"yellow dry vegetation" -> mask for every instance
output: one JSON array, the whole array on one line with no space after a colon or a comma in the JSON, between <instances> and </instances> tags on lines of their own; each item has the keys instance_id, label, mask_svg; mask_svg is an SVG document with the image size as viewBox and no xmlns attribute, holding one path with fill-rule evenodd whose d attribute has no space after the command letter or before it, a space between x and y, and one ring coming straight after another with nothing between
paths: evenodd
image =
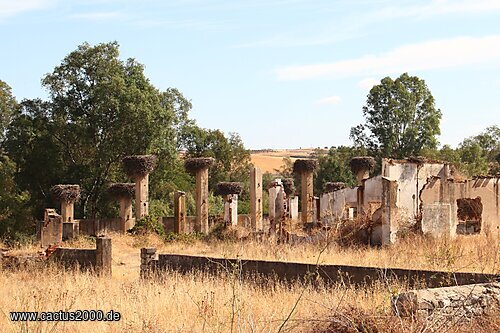
<instances>
[{"instance_id":1,"label":"yellow dry vegetation","mask_svg":"<svg viewBox=\"0 0 500 333\"><path fill-rule=\"evenodd\" d=\"M444 328L449 332L483 332L498 331L499 325L498 311L487 317L450 325L417 319L400 319L391 313L390 296L407 288L403 285L385 283L355 288L340 284L327 287L305 285L300 283L289 285L270 283L264 285L241 279L237 269L224 272L217 277L201 273L180 274L168 271L158 279L141 280L139 276L139 248L147 246L157 247L161 253L186 253L204 255L327 263L354 264L386 267L391 266L494 272L498 273L498 244L485 236L473 236L452 241L421 238L407 240L388 248L360 248L342 249L332 244L327 247L307 244L296 246L252 242L224 241L165 242L153 235L134 236L113 234L113 276L109 278L62 268L52 264L33 264L25 267L0 270L0 332L309 332L406 332L439 331ZM117 322L45 322L17 323L9 320L9 311L74 311L79 309L112 310L120 312L122 319ZM67 246L93 247L89 238L79 238ZM37 249L33 246L17 249L17 254L24 254Z\"/></svg>"}]
</instances>

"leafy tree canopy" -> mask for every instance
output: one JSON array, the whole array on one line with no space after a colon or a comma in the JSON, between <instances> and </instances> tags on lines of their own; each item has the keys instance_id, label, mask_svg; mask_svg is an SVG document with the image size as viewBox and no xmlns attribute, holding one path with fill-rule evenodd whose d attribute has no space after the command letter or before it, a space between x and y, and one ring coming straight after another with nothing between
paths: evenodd
<instances>
[{"instance_id":1,"label":"leafy tree canopy","mask_svg":"<svg viewBox=\"0 0 500 333\"><path fill-rule=\"evenodd\" d=\"M366 104L363 108L363 114L367 123L351 128L350 136L356 146L366 148L371 154L381 157L391 157L400 158L419 155L424 148L435 148L437 144L436 136L440 134L441 111L435 107L434 99L424 80L405 73L395 80L388 77L382 79L380 84L373 87L368 95Z\"/></svg>"},{"instance_id":2,"label":"leafy tree canopy","mask_svg":"<svg viewBox=\"0 0 500 333\"><path fill-rule=\"evenodd\" d=\"M12 115L17 107L17 103L15 99L12 94L10 86L6 83L0 79L0 145L5 138L6 129L11 120Z\"/></svg>"},{"instance_id":3,"label":"leafy tree canopy","mask_svg":"<svg viewBox=\"0 0 500 333\"><path fill-rule=\"evenodd\" d=\"M160 93L145 76L143 66L133 59L121 60L119 56L119 45L115 42L91 46L85 42L72 52L50 73L44 76L42 83L49 93L49 101L33 100L23 101L9 128L9 138L6 144L9 154L16 162L20 170L18 177L23 188L31 192L39 208L48 203L47 188L56 183L76 183L82 186L81 212L83 216L94 217L100 213L100 207L107 207L102 201L104 189L110 180L125 180L121 171L120 160L124 155L153 153L158 155L163 176L171 175L176 166L179 131L191 121L187 117L192 104L177 90L172 88ZM166 185L160 181L160 187Z\"/></svg>"},{"instance_id":4,"label":"leafy tree canopy","mask_svg":"<svg viewBox=\"0 0 500 333\"><path fill-rule=\"evenodd\" d=\"M209 185L212 190L217 183L223 181L237 181L247 183L249 182L249 175L251 164L250 153L245 147L239 135L235 133L230 133L227 137L219 130L211 130L201 128L195 125L191 125L184 128L181 138L182 145L185 150L188 157L211 157L215 158L215 165L210 168L210 174ZM244 200L247 194L247 186L244 186L244 190L242 194Z\"/></svg>"}]
</instances>

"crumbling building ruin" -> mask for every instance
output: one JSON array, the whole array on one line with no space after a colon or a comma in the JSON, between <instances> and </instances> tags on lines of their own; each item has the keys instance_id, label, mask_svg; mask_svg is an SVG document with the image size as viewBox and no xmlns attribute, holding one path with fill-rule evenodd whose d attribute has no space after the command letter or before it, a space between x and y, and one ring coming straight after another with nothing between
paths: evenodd
<instances>
[{"instance_id":1,"label":"crumbling building ruin","mask_svg":"<svg viewBox=\"0 0 500 333\"><path fill-rule=\"evenodd\" d=\"M382 168L381 175L369 177L370 162L365 162L365 168L357 171L359 185L354 187L341 188L323 194L321 198L321 221L326 224L343 219L351 219L362 216L373 221L374 226L371 236L372 244L388 244L396 241L398 232L410 225L416 226L425 234L454 237L458 234L470 234L484 232L499 232L500 216L498 177L477 177L465 180L455 177L451 165L445 162L428 160L421 158L400 159L382 159Z\"/></svg>"},{"instance_id":2,"label":"crumbling building ruin","mask_svg":"<svg viewBox=\"0 0 500 333\"><path fill-rule=\"evenodd\" d=\"M421 158L397 159L382 159L381 175L371 176L375 163L373 157L358 157L352 159L350 166L359 184L351 188L340 182L326 183L324 192L318 200L314 195L312 184L316 160L296 160L294 169L301 177L300 192L301 212L299 212L299 197L295 195L293 179L275 179L268 189L268 217L262 214L262 172L257 168L252 168L250 176L250 199L251 213L247 215L237 213L238 194L242 192L242 183L223 182L218 184L218 193L224 197L224 220L226 225L236 226L240 225L258 233L264 232L272 236L287 231L334 226L337 222L346 223L355 219L365 219L371 223L369 232L371 244L389 244L395 242L400 234L410 228L434 236L454 237L460 234L494 233L498 237L500 221L498 176L487 176L464 180L458 177L448 163ZM82 234L99 235L111 231L125 232L134 226L136 220L148 214L148 178L156 163L155 157L149 155L128 157L123 160L125 172L137 183L118 183L109 185L108 193L111 198L120 201L120 217L108 219L74 219L72 206L79 196L79 185L55 185L52 190L54 198L61 203L61 217L52 209L39 224L39 235L45 245ZM184 192L177 191L174 196L174 216L161 219L167 231L178 233L200 232L208 233L217 220L208 217L208 170L215 160L201 157L186 159L184 167L196 177L196 216L186 216L186 197ZM132 215L132 200L135 196L135 219Z\"/></svg>"}]
</instances>

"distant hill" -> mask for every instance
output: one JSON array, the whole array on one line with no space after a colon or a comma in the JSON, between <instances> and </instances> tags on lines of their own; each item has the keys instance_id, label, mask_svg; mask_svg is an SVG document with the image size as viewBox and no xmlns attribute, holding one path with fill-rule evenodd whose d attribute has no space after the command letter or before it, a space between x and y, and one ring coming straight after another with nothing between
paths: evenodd
<instances>
[{"instance_id":1,"label":"distant hill","mask_svg":"<svg viewBox=\"0 0 500 333\"><path fill-rule=\"evenodd\" d=\"M315 148L308 148L306 149L295 149L273 150L264 149L251 151L251 160L254 165L262 170L262 172L267 172L274 173L283 166L283 158L290 157L294 161L301 158L308 158L315 150Z\"/></svg>"}]
</instances>

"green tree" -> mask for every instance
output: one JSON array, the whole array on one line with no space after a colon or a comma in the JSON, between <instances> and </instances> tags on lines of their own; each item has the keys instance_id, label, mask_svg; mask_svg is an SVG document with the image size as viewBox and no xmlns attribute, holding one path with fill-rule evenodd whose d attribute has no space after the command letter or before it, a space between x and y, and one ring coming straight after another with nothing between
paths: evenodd
<instances>
[{"instance_id":1,"label":"green tree","mask_svg":"<svg viewBox=\"0 0 500 333\"><path fill-rule=\"evenodd\" d=\"M322 153L317 156L318 160L318 168L315 180L315 193L322 193L324 189L324 185L328 182L343 182L349 185L356 185L357 182L355 177L352 173L350 169L349 163L351 159L356 156L364 155L363 151L352 147L341 146L336 148L332 147L326 154Z\"/></svg>"},{"instance_id":2,"label":"green tree","mask_svg":"<svg viewBox=\"0 0 500 333\"><path fill-rule=\"evenodd\" d=\"M11 91L11 87L6 83L0 79L0 145L4 141L5 137L6 129L10 122L13 114L17 106L17 103Z\"/></svg>"},{"instance_id":3,"label":"green tree","mask_svg":"<svg viewBox=\"0 0 500 333\"><path fill-rule=\"evenodd\" d=\"M233 181L247 183L249 182L249 174L251 167L251 162L250 153L245 147L239 135L235 133L231 133L226 137L222 131L216 130L204 129L195 125L192 125L185 128L182 134L182 145L185 150L188 157L213 157L215 160L215 164L210 170L209 188L214 189L217 182L226 181Z\"/></svg>"},{"instance_id":4,"label":"green tree","mask_svg":"<svg viewBox=\"0 0 500 333\"><path fill-rule=\"evenodd\" d=\"M10 156L14 159L19 168L18 179L23 188L30 191L39 208L49 200L46 194L49 187L55 183L76 183L82 186L81 214L86 217L94 217L104 214L103 194L108 181L127 180L121 170L120 160L124 155L152 153L158 154L161 167L158 172L164 179L180 168L177 161L178 134L188 121L187 114L192 105L176 89L170 89L163 93L157 90L145 76L143 66L133 59L121 60L119 56L119 45L115 42L91 46L85 43L65 57L59 66L43 78L42 83L49 93L49 101L34 100L23 102L10 127L6 146ZM153 199L156 192L168 186L161 182L152 191Z\"/></svg>"},{"instance_id":5,"label":"green tree","mask_svg":"<svg viewBox=\"0 0 500 333\"><path fill-rule=\"evenodd\" d=\"M478 175L489 173L493 174L498 173L499 168L500 148L500 128L495 125L487 128L480 134L464 139L460 144L457 150L460 157L460 169L469 176Z\"/></svg>"},{"instance_id":6,"label":"green tree","mask_svg":"<svg viewBox=\"0 0 500 333\"><path fill-rule=\"evenodd\" d=\"M27 204L30 195L26 192L20 191L14 180L14 175L16 168L14 163L6 156L0 155L0 188L2 189L0 192L0 236L9 238L14 236L18 233L31 233L34 229L33 219L31 217L31 212Z\"/></svg>"},{"instance_id":7,"label":"green tree","mask_svg":"<svg viewBox=\"0 0 500 333\"><path fill-rule=\"evenodd\" d=\"M366 123L351 128L350 137L356 146L367 148L371 154L381 157L391 157L400 158L419 155L424 148L435 148L437 144L436 136L440 134L441 111L435 107L434 99L424 80L405 73L395 80L388 77L382 79L380 84L373 87L367 97L367 104L362 108Z\"/></svg>"}]
</instances>

